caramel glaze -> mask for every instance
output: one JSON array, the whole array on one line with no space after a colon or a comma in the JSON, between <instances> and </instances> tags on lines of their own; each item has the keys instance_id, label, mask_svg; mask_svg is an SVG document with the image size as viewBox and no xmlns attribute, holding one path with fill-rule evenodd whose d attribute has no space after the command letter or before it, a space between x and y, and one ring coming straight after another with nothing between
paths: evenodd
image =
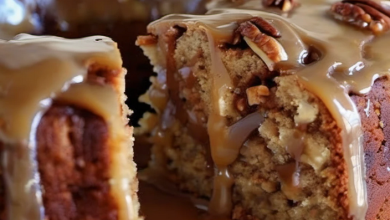
<instances>
[{"instance_id":1,"label":"caramel glaze","mask_svg":"<svg viewBox=\"0 0 390 220\"><path fill-rule=\"evenodd\" d=\"M169 27L177 26L196 25L204 29L208 35L212 60L213 87L212 92L213 109L208 120L208 131L213 159L217 169L214 192L211 204L211 213L220 203L230 208L229 197L221 193L232 185L226 167L238 156L238 150L228 151L239 148L238 144L227 143L227 128L223 117L218 110L218 103L221 96L218 92L231 85L225 69L220 60L217 46L232 41L232 34L237 26L237 22L256 16L264 18L279 30L282 37L277 39L288 55L288 59L277 64L276 69L283 74L296 74L305 88L320 98L326 105L341 129L341 135L343 142L343 151L349 179L348 186L349 216L355 219L364 219L367 208L367 196L365 180L365 168L362 141L361 121L355 105L354 105L348 93L364 94L368 92L374 80L383 75L387 74L390 68L389 57L386 47L390 42L390 33L375 36L371 33L334 20L329 14L330 5L334 2L315 0L302 0L300 5L293 13L284 15L259 11L238 9L222 9L210 11L207 16L183 15L170 15L150 24L148 28L149 32L161 37ZM319 51L319 60L307 65L305 59L309 52L309 48L314 48ZM268 10L262 8L260 1L246 1L240 7L253 9ZM228 210L218 207L217 214L226 214ZM225 7L233 6L226 3L221 5Z\"/></svg>"},{"instance_id":2,"label":"caramel glaze","mask_svg":"<svg viewBox=\"0 0 390 220\"><path fill-rule=\"evenodd\" d=\"M88 69L92 64L97 64L122 74L120 53L113 41L109 38L98 36L74 40L46 36L40 37L24 34L17 36L13 41L0 41L0 140L5 146L1 163L7 192L6 205L7 219L18 220L30 219L35 220L45 219L45 212L42 202L42 192L39 175L37 171L35 133L41 117L50 106L53 100L80 106L100 116L106 120L109 128L110 136L109 145L112 151L112 167L110 167L111 179L110 178L111 192L118 202L119 209L118 213L119 219L130 219L138 215L138 210L133 210L133 203L130 188L130 182L134 177L135 170L126 170L118 167L129 166L127 155L131 155L128 148L130 138L124 128L126 122L123 117L125 113L121 106L122 99L121 90L110 85L97 85L87 82Z\"/></svg>"}]
</instances>

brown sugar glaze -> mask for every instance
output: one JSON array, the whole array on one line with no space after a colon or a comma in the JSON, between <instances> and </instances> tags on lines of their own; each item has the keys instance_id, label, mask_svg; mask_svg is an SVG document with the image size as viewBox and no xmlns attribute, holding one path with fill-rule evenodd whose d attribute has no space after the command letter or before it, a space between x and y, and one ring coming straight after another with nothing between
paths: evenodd
<instances>
[{"instance_id":1,"label":"brown sugar glaze","mask_svg":"<svg viewBox=\"0 0 390 220\"><path fill-rule=\"evenodd\" d=\"M161 36L172 26L185 27L188 22L203 28L208 35L212 60L213 88L212 98L213 110L209 119L208 131L210 138L212 156L217 171L214 185L224 187L215 187L211 204L228 204L230 196L217 193L218 188L224 189L229 188L230 181L225 181L230 178L225 167L232 162L228 158L237 158L237 151L230 151L227 156L219 157L218 152L231 148L230 144L226 144L227 137L222 133L228 127L222 115L218 110L218 92L229 86L229 80L223 78L226 71L220 64L218 56L219 50L214 46L231 42L233 30L237 28L237 22L256 16L264 18L279 30L282 37L278 39L288 55L288 59L277 64L276 69L284 74L296 74L304 86L323 101L340 127L343 141L343 153L349 178L348 185L349 215L355 219L364 219L367 208L367 199L365 177L365 168L362 142L362 136L360 116L348 93L364 94L370 91L371 86L375 79L388 73L389 67L388 61L389 57L385 49L390 41L390 35L386 33L376 37L370 32L336 21L328 14L333 1L300 1L301 5L290 14L280 15L258 11L224 9L211 11L208 16L172 15L150 24L149 32L156 35ZM305 55L311 46L322 52L319 60L309 65L304 64ZM239 6L243 8L262 9L260 1L249 1ZM221 7L229 7L233 5L221 3ZM222 210L222 214L226 215L226 210ZM160 46L167 42L160 42ZM218 130L214 126L219 126ZM211 205L211 210L215 206Z\"/></svg>"}]
</instances>

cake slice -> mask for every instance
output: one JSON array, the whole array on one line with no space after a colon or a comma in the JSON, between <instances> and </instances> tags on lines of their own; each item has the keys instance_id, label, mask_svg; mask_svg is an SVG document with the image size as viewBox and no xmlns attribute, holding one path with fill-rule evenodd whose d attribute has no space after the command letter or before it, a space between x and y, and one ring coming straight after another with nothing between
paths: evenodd
<instances>
[{"instance_id":1,"label":"cake slice","mask_svg":"<svg viewBox=\"0 0 390 220\"><path fill-rule=\"evenodd\" d=\"M120 53L115 42L106 37L99 36L70 40L57 37L42 36L19 35L13 40L0 42L0 119L1 173L0 219L25 220L41 220L45 219L56 220L82 219L97 220L134 220L141 219L138 214L139 206L137 195L138 185L132 147L133 142L132 128L128 126L127 116L131 113L124 103L126 98L124 94L124 77L126 72L123 68Z\"/></svg>"},{"instance_id":2,"label":"cake slice","mask_svg":"<svg viewBox=\"0 0 390 220\"><path fill-rule=\"evenodd\" d=\"M137 41L154 66L157 76L151 78L152 86L140 99L154 107L155 113L145 113L138 132L148 137L153 146L153 154L149 166L170 178L183 191L210 201L207 209L211 215L241 220L255 219L387 219L389 214L389 184L387 135L389 90L388 69L389 56L385 49L390 41L389 35L367 29L371 21L378 26L387 24L383 14L386 8L368 1L342 1L345 10L335 8L331 2L303 0L290 14L278 9L263 7L258 0L260 10L216 9L203 16L183 15L170 15L150 24L148 28L149 35L139 37Z\"/></svg>"}]
</instances>

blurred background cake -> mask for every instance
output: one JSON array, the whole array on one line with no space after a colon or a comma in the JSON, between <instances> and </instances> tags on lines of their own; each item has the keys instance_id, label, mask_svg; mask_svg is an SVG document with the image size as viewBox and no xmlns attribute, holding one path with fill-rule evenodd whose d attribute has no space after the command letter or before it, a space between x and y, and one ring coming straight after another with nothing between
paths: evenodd
<instances>
[{"instance_id":1,"label":"blurred background cake","mask_svg":"<svg viewBox=\"0 0 390 220\"><path fill-rule=\"evenodd\" d=\"M17 220L29 219L33 220L50 219L90 219L139 220L138 184L136 166L133 160L133 130L128 124L129 109L125 104L125 72L122 66L121 56L116 44L110 38L99 36L70 40L58 37L40 36L22 34L9 41L0 40L0 153L2 160L0 171L0 220L10 219Z\"/></svg>"}]
</instances>

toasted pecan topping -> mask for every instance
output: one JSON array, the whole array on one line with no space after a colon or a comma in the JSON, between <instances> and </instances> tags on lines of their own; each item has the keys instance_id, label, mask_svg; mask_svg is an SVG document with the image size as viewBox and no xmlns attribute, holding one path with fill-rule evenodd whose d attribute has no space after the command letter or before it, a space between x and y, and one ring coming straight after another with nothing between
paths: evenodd
<instances>
[{"instance_id":1,"label":"toasted pecan topping","mask_svg":"<svg viewBox=\"0 0 390 220\"><path fill-rule=\"evenodd\" d=\"M136 45L141 46L145 46L157 44L158 39L157 38L156 36L152 35L147 35L145 36L138 36L136 41Z\"/></svg>"},{"instance_id":2,"label":"toasted pecan topping","mask_svg":"<svg viewBox=\"0 0 390 220\"><path fill-rule=\"evenodd\" d=\"M241 36L245 36L249 38L251 38L251 36L255 36L254 37L260 33L264 35L269 35L272 37L277 38L281 37L280 32L273 26L270 23L263 19L259 17L254 17L249 20L240 23L239 27L235 30L234 35L234 40L233 44L235 44L239 43Z\"/></svg>"},{"instance_id":3,"label":"toasted pecan topping","mask_svg":"<svg viewBox=\"0 0 390 220\"><path fill-rule=\"evenodd\" d=\"M286 12L290 11L299 5L296 0L263 0L262 2L265 7L277 7L281 9L282 11Z\"/></svg>"},{"instance_id":4,"label":"toasted pecan topping","mask_svg":"<svg viewBox=\"0 0 390 220\"><path fill-rule=\"evenodd\" d=\"M286 60L287 56L283 48L280 44L275 38L281 37L280 32L273 26L265 20L259 17L254 17L249 20L243 22L239 24L239 27L235 30L233 38L233 44L235 45L241 42L242 38L248 45L266 64L271 71L273 70L273 65L278 62L282 60Z\"/></svg>"},{"instance_id":5,"label":"toasted pecan topping","mask_svg":"<svg viewBox=\"0 0 390 220\"><path fill-rule=\"evenodd\" d=\"M331 8L331 12L335 18L342 21L347 22L360 28L370 30L377 35L387 31L390 29L390 10L385 7L379 2L371 0L342 0L344 1L334 3Z\"/></svg>"}]
</instances>

